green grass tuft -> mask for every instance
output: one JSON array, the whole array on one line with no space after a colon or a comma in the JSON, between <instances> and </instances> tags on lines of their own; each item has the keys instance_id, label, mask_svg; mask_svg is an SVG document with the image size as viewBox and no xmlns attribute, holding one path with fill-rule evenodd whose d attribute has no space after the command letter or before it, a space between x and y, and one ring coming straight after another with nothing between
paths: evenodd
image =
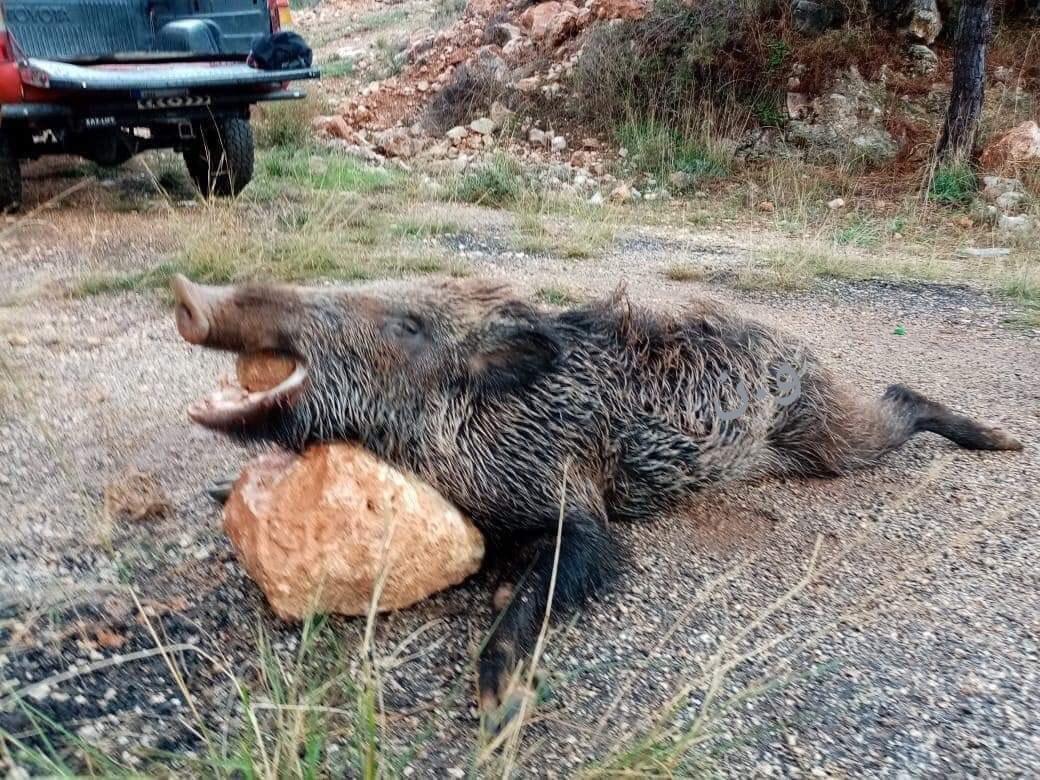
<instances>
[{"instance_id":1,"label":"green grass tuft","mask_svg":"<svg viewBox=\"0 0 1040 780\"><path fill-rule=\"evenodd\" d=\"M309 97L301 100L292 100L261 103L255 110L253 125L258 148L265 149L279 148L288 149L299 149L308 147L311 143L313 131L312 122L321 111L317 98Z\"/></svg>"},{"instance_id":2,"label":"green grass tuft","mask_svg":"<svg viewBox=\"0 0 1040 780\"><path fill-rule=\"evenodd\" d=\"M451 194L456 200L492 207L502 207L517 204L529 191L528 184L520 164L515 160L504 155L496 155L491 161L461 175L453 184Z\"/></svg>"},{"instance_id":3,"label":"green grass tuft","mask_svg":"<svg viewBox=\"0 0 1040 780\"><path fill-rule=\"evenodd\" d=\"M717 152L673 129L655 121L649 120L637 122L626 122L617 132L618 141L628 152L627 164L665 181L671 173L678 172L690 175L696 181L724 176L728 172L729 161Z\"/></svg>"},{"instance_id":4,"label":"green grass tuft","mask_svg":"<svg viewBox=\"0 0 1040 780\"><path fill-rule=\"evenodd\" d=\"M966 164L959 164L941 165L935 170L929 189L929 198L938 203L946 205L966 205L971 202L978 187L978 179L971 167Z\"/></svg>"},{"instance_id":5,"label":"green grass tuft","mask_svg":"<svg viewBox=\"0 0 1040 780\"><path fill-rule=\"evenodd\" d=\"M270 151L261 157L259 167L260 178L267 177L284 183L288 181L319 191L344 191L362 193L375 192L388 189L397 181L397 177L387 170L369 165L354 158L321 150L297 150L278 148Z\"/></svg>"},{"instance_id":6,"label":"green grass tuft","mask_svg":"<svg viewBox=\"0 0 1040 780\"><path fill-rule=\"evenodd\" d=\"M566 306L575 304L578 299L574 294L564 288L553 286L540 288L535 292L534 297L541 302L554 306Z\"/></svg>"},{"instance_id":7,"label":"green grass tuft","mask_svg":"<svg viewBox=\"0 0 1040 780\"><path fill-rule=\"evenodd\" d=\"M336 59L321 65L320 70L323 79L333 79L347 77L353 75L356 69L356 65L353 59Z\"/></svg>"}]
</instances>

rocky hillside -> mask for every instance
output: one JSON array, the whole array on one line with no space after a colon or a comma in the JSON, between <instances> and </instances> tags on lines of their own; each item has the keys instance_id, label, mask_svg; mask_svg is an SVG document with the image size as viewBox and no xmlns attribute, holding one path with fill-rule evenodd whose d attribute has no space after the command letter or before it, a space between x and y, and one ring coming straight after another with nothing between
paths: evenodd
<instances>
[{"instance_id":1,"label":"rocky hillside","mask_svg":"<svg viewBox=\"0 0 1040 780\"><path fill-rule=\"evenodd\" d=\"M872 175L870 182L907 190L918 188L931 163L933 145L948 101L955 10L935 0L874 0L855 13L839 3L811 0L743 4L716 0L683 3L672 0L594 0L530 3L519 0L469 0L458 19L437 32L425 27L393 43L359 49L348 41L331 56L364 67L380 57L389 62L385 77L369 82L315 121L318 130L348 150L371 159L391 158L433 168L464 169L495 151L549 166L551 179L594 200L612 193L617 200L647 194L664 196L704 186L704 181L782 160ZM998 27L988 62L988 97L983 138L990 145L1015 127L1015 154L986 153L982 173L1017 177L1020 162L1040 154L1036 93L1040 77L1035 4L1009 2L998 7ZM346 6L328 1L303 14L308 28L319 29Z\"/></svg>"}]
</instances>

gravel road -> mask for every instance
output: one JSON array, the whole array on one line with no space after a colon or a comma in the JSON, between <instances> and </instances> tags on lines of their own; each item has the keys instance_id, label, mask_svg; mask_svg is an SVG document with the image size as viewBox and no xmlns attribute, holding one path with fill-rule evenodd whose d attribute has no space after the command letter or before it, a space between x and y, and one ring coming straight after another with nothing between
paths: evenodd
<instances>
[{"instance_id":1,"label":"gravel road","mask_svg":"<svg viewBox=\"0 0 1040 780\"><path fill-rule=\"evenodd\" d=\"M1040 336L1006 327L1003 305L961 287L832 284L808 294L752 294L667 279L663 272L678 260L740 261L742 238L675 228L626 232L602 259L573 262L486 252L465 257L480 272L504 277L531 291L550 283L593 296L626 281L633 299L670 309L697 295L711 295L800 336L867 395L899 380L970 414L1001 424L1027 443L1022 453L977 454L928 435L918 437L875 469L835 481L805 480L732 486L705 494L680 516L620 529L631 567L614 592L552 635L545 661L554 693L529 727L520 755L530 773L562 776L645 728L681 690L676 717L688 723L702 712L716 735L696 753L698 767L722 776L1032 777L1040 770L1040 448ZM299 630L276 621L244 578L220 530L218 511L199 492L207 480L235 469L249 454L189 424L183 409L211 386L224 360L190 350L176 335L166 302L150 292L69 299L49 293L53 281L96 268L106 246L115 247L119 264L154 265L158 248L148 236L162 215L94 215L87 197L6 239L0 274L10 294L0 311L0 592L0 695L67 671L71 678L32 692L36 706L72 731L133 763L135 746L195 750L185 703L160 656L108 667L105 660L155 645L122 584L133 584L146 614L170 643L194 644L246 671L255 667L257 626L268 630L279 652L291 653ZM419 777L471 766L475 725L471 654L490 621L491 572L379 623L376 650L388 654L413 631L428 626L407 662L385 673L390 749L422 745L409 763ZM101 510L102 491L130 468L154 474L171 498L167 516L139 524L111 523ZM215 719L235 709L234 697L214 664L186 651L186 677L199 705ZM357 621L335 620L331 629L350 647L363 628ZM25 729L20 714L0 711L0 728Z\"/></svg>"}]
</instances>

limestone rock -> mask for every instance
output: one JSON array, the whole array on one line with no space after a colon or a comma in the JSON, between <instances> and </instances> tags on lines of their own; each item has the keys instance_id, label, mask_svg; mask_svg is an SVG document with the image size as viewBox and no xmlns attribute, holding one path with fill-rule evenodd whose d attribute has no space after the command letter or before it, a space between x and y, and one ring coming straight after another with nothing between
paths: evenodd
<instances>
[{"instance_id":1,"label":"limestone rock","mask_svg":"<svg viewBox=\"0 0 1040 780\"><path fill-rule=\"evenodd\" d=\"M541 79L536 76L523 78L518 80L515 84L516 89L521 92L527 94L532 93L538 89L541 83Z\"/></svg>"},{"instance_id":2,"label":"limestone rock","mask_svg":"<svg viewBox=\"0 0 1040 780\"><path fill-rule=\"evenodd\" d=\"M633 20L641 20L647 15L649 3L645 0L592 0L589 6L594 18L604 20L620 19Z\"/></svg>"},{"instance_id":3,"label":"limestone rock","mask_svg":"<svg viewBox=\"0 0 1040 780\"><path fill-rule=\"evenodd\" d=\"M350 127L343 116L337 115L317 117L313 122L313 126L316 131L326 133L333 137L347 140L351 139L353 135Z\"/></svg>"},{"instance_id":4,"label":"limestone rock","mask_svg":"<svg viewBox=\"0 0 1040 780\"><path fill-rule=\"evenodd\" d=\"M983 176L983 183L982 196L989 200L994 201L1004 194L1014 192L1022 192L1023 188L1022 182L1018 179L1014 178L1006 178L995 176Z\"/></svg>"},{"instance_id":5,"label":"limestone rock","mask_svg":"<svg viewBox=\"0 0 1040 780\"><path fill-rule=\"evenodd\" d=\"M492 26L491 36L492 40L497 44L504 47L511 42L522 38L525 34L520 28L515 25L507 23L501 23Z\"/></svg>"},{"instance_id":6,"label":"limestone rock","mask_svg":"<svg viewBox=\"0 0 1040 780\"><path fill-rule=\"evenodd\" d=\"M980 158L981 164L985 170L997 172L1023 165L1040 165L1040 128L1036 121L1029 120L1013 128L985 149Z\"/></svg>"},{"instance_id":7,"label":"limestone rock","mask_svg":"<svg viewBox=\"0 0 1040 780\"><path fill-rule=\"evenodd\" d=\"M812 110L811 100L807 94L799 92L787 92L786 105L788 116L793 119L804 119L808 117Z\"/></svg>"},{"instance_id":8,"label":"limestone rock","mask_svg":"<svg viewBox=\"0 0 1040 780\"><path fill-rule=\"evenodd\" d=\"M622 204L631 202L639 197L639 192L625 183L621 183L612 190L609 196L611 202Z\"/></svg>"},{"instance_id":9,"label":"limestone rock","mask_svg":"<svg viewBox=\"0 0 1040 780\"><path fill-rule=\"evenodd\" d=\"M1024 192L1016 191L1010 191L1002 194L996 198L994 202L998 209L1005 213L1011 213L1022 207L1027 200L1027 196Z\"/></svg>"},{"instance_id":10,"label":"limestone rock","mask_svg":"<svg viewBox=\"0 0 1040 780\"><path fill-rule=\"evenodd\" d=\"M340 444L311 447L301 456L281 452L262 456L247 465L236 483L224 510L224 527L245 569L263 590L273 610L284 619L299 619L315 613L367 614L378 582L386 577L378 603L379 611L401 609L466 578L478 570L484 553L483 537L472 523L428 485L401 472L356 446Z\"/></svg>"},{"instance_id":11,"label":"limestone rock","mask_svg":"<svg viewBox=\"0 0 1040 780\"><path fill-rule=\"evenodd\" d=\"M515 113L499 101L494 101L490 108L489 115L495 130L500 130L514 119Z\"/></svg>"},{"instance_id":12,"label":"limestone rock","mask_svg":"<svg viewBox=\"0 0 1040 780\"><path fill-rule=\"evenodd\" d=\"M913 39L927 45L931 45L935 41L942 29L942 21L936 0L911 0L907 34Z\"/></svg>"},{"instance_id":13,"label":"limestone rock","mask_svg":"<svg viewBox=\"0 0 1040 780\"><path fill-rule=\"evenodd\" d=\"M411 157L417 150L408 130L402 127L394 127L375 134L373 138L375 147L387 156L403 158Z\"/></svg>"},{"instance_id":14,"label":"limestone rock","mask_svg":"<svg viewBox=\"0 0 1040 780\"><path fill-rule=\"evenodd\" d=\"M469 130L463 126L456 126L447 131L446 136L452 143L458 143L465 139L469 133Z\"/></svg>"},{"instance_id":15,"label":"limestone rock","mask_svg":"<svg viewBox=\"0 0 1040 780\"><path fill-rule=\"evenodd\" d=\"M884 114L876 89L866 83L856 68L852 67L832 88L829 93L812 100L811 121L791 120L786 127L787 141L802 150L806 161L821 164L841 164L854 163L876 166L893 159L898 151L898 144L885 127Z\"/></svg>"},{"instance_id":16,"label":"limestone rock","mask_svg":"<svg viewBox=\"0 0 1040 780\"><path fill-rule=\"evenodd\" d=\"M471 122L469 126L471 130L481 135L491 135L496 129L495 124L492 119L485 117L481 117Z\"/></svg>"},{"instance_id":17,"label":"limestone rock","mask_svg":"<svg viewBox=\"0 0 1040 780\"><path fill-rule=\"evenodd\" d=\"M1029 215L1010 216L1005 214L1000 214L998 218L998 229L1003 235L1012 236L1012 235L1025 236L1033 232L1035 225L1033 218Z\"/></svg>"},{"instance_id":18,"label":"limestone rock","mask_svg":"<svg viewBox=\"0 0 1040 780\"><path fill-rule=\"evenodd\" d=\"M519 24L528 31L531 38L535 40L545 42L551 45L557 43L577 31L578 8L573 3L550 0L533 6L524 11L518 18Z\"/></svg>"},{"instance_id":19,"label":"limestone rock","mask_svg":"<svg viewBox=\"0 0 1040 780\"><path fill-rule=\"evenodd\" d=\"M791 14L794 27L798 32L809 35L817 35L835 26L840 22L841 18L836 5L810 0L791 0Z\"/></svg>"},{"instance_id":20,"label":"limestone rock","mask_svg":"<svg viewBox=\"0 0 1040 780\"><path fill-rule=\"evenodd\" d=\"M924 44L914 44L909 47L909 55L915 72L924 75L935 73L938 68L939 62L938 57L934 51Z\"/></svg>"}]
</instances>

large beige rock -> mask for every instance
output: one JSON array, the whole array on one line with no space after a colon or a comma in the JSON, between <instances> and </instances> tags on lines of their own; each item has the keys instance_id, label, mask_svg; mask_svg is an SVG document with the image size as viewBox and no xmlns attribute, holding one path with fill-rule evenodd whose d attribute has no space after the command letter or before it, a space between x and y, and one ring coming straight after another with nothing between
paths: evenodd
<instances>
[{"instance_id":1,"label":"large beige rock","mask_svg":"<svg viewBox=\"0 0 1040 780\"><path fill-rule=\"evenodd\" d=\"M591 0L590 6L593 16L598 19L609 20L616 19L641 20L647 15L649 8L649 0Z\"/></svg>"},{"instance_id":2,"label":"large beige rock","mask_svg":"<svg viewBox=\"0 0 1040 780\"><path fill-rule=\"evenodd\" d=\"M986 148L981 155L980 161L984 169L989 172L1006 172L1024 165L1040 165L1040 126L1034 121L1026 121L1010 130Z\"/></svg>"},{"instance_id":3,"label":"large beige rock","mask_svg":"<svg viewBox=\"0 0 1040 780\"><path fill-rule=\"evenodd\" d=\"M310 448L301 456L278 452L250 461L236 483L224 510L224 527L245 569L263 590L273 610L284 619L299 619L314 613L368 614L377 584L384 579L377 606L380 611L400 609L463 580L478 570L484 553L483 537L472 523L428 485L401 472L360 448L348 445L321 445Z\"/></svg>"},{"instance_id":4,"label":"large beige rock","mask_svg":"<svg viewBox=\"0 0 1040 780\"><path fill-rule=\"evenodd\" d=\"M551 45L557 43L577 31L577 21L580 10L573 3L550 0L527 8L518 18L519 25L527 31L532 38L538 41L543 41Z\"/></svg>"}]
</instances>

